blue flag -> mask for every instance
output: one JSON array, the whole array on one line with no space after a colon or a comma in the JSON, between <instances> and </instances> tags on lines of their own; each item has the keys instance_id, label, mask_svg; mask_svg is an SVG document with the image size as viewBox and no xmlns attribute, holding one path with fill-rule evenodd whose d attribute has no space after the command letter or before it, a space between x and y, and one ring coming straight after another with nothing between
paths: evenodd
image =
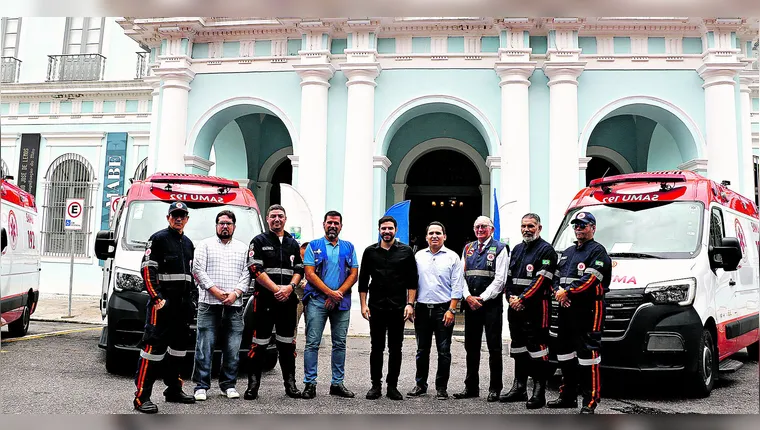
<instances>
[{"instance_id":1,"label":"blue flag","mask_svg":"<svg viewBox=\"0 0 760 430\"><path fill-rule=\"evenodd\" d=\"M392 206L385 212L384 216L391 216L395 218L397 222L396 238L402 243L409 245L409 218L410 200L406 200L401 202L397 203ZM378 241L382 240L378 233Z\"/></svg>"},{"instance_id":2,"label":"blue flag","mask_svg":"<svg viewBox=\"0 0 760 430\"><path fill-rule=\"evenodd\" d=\"M500 220L498 200L497 197L496 190L494 187L494 195L493 193L494 201L494 212L492 220L494 224L494 230L493 237L495 241L500 241Z\"/></svg>"}]
</instances>

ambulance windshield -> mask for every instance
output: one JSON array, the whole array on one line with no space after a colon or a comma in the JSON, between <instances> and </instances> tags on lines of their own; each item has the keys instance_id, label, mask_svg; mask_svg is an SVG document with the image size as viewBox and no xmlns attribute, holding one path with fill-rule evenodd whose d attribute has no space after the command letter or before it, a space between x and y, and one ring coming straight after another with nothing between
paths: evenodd
<instances>
[{"instance_id":1,"label":"ambulance windshield","mask_svg":"<svg viewBox=\"0 0 760 430\"><path fill-rule=\"evenodd\" d=\"M261 232L262 228L259 218L259 213L253 208L229 205L195 205L191 203L189 207L189 220L185 227L184 233L195 243L208 237L215 236L215 222L217 214L223 210L230 210L236 215L236 227L233 238L248 244L253 237ZM169 227L166 217L170 202L162 201L132 201L129 206L126 220L124 245L131 250L143 250L149 238L156 231Z\"/></svg>"},{"instance_id":2,"label":"ambulance windshield","mask_svg":"<svg viewBox=\"0 0 760 430\"><path fill-rule=\"evenodd\" d=\"M662 202L638 203L591 206L583 208L575 208L566 215L559 233L554 240L554 248L559 251L567 249L576 240L574 231L569 222L578 211L586 211L592 213L598 222L594 239L604 245L610 255L622 258L650 258L683 259L692 258L698 251L701 240L704 205L699 202Z\"/></svg>"}]
</instances>

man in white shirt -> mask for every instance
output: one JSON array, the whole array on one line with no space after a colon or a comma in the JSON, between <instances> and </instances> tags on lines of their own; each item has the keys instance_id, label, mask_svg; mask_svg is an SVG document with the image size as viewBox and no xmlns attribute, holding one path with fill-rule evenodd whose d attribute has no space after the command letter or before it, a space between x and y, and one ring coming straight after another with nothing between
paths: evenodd
<instances>
[{"instance_id":1,"label":"man in white shirt","mask_svg":"<svg viewBox=\"0 0 760 430\"><path fill-rule=\"evenodd\" d=\"M490 374L488 402L495 402L499 400L499 394L502 388L502 341L501 336L503 321L503 305L502 294L506 278L509 256L505 245L492 239L494 228L492 220L485 216L479 216L474 223L474 230L477 240L466 245L462 256L466 286L463 290L465 321L465 343L467 372L465 379L465 389L460 393L453 394L456 399L479 397L479 372L481 341L484 330L489 354L489 364Z\"/></svg>"},{"instance_id":2,"label":"man in white shirt","mask_svg":"<svg viewBox=\"0 0 760 430\"><path fill-rule=\"evenodd\" d=\"M406 395L414 397L426 394L428 386L427 381L429 370L429 358L433 335L435 335L438 361L435 383L437 399L442 400L448 399L447 386L450 374L451 358L450 349L457 305L462 296L463 283L462 262L457 254L444 246L445 238L445 227L440 222L434 221L427 227L426 238L429 247L416 253L415 258L418 270L418 291L414 314L415 333L417 342L416 367L416 386Z\"/></svg>"},{"instance_id":3,"label":"man in white shirt","mask_svg":"<svg viewBox=\"0 0 760 430\"><path fill-rule=\"evenodd\" d=\"M227 209L219 213L216 218L216 236L205 239L196 247L192 271L199 289L196 345L192 380L196 383L194 398L199 401L206 400L207 391L210 387L210 376L213 352L215 348L215 337L220 326L226 328L226 332L222 334L222 366L219 378L220 393L232 399L240 397L235 388L238 371L239 354L244 326L243 317L242 296L248 290L250 275L246 265L248 248L246 244L233 238L236 219L235 214Z\"/></svg>"}]
</instances>

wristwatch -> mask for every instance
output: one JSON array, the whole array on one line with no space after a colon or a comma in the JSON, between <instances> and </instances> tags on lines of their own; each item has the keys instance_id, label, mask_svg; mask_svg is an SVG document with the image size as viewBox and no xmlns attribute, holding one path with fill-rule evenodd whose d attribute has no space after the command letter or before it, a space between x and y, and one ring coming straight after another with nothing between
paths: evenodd
<instances>
[{"instance_id":1,"label":"wristwatch","mask_svg":"<svg viewBox=\"0 0 760 430\"><path fill-rule=\"evenodd\" d=\"M456 315L457 312L455 308L450 308L446 311L450 311L453 315Z\"/></svg>"},{"instance_id":2,"label":"wristwatch","mask_svg":"<svg viewBox=\"0 0 760 430\"><path fill-rule=\"evenodd\" d=\"M295 283L291 282L289 285L294 289L295 289L297 285Z\"/></svg>"},{"instance_id":3,"label":"wristwatch","mask_svg":"<svg viewBox=\"0 0 760 430\"><path fill-rule=\"evenodd\" d=\"M414 307L414 303L410 302L409 302L405 305Z\"/></svg>"}]
</instances>

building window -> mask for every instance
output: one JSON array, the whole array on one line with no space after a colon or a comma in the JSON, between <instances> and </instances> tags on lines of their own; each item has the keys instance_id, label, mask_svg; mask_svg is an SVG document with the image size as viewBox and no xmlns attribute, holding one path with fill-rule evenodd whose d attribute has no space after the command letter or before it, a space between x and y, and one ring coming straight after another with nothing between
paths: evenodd
<instances>
[{"instance_id":1,"label":"building window","mask_svg":"<svg viewBox=\"0 0 760 430\"><path fill-rule=\"evenodd\" d=\"M134 173L133 180L137 180L141 181L146 179L147 175L147 164L148 160L146 156L140 163L139 163Z\"/></svg>"},{"instance_id":2,"label":"building window","mask_svg":"<svg viewBox=\"0 0 760 430\"><path fill-rule=\"evenodd\" d=\"M10 171L6 163L3 159L0 159L0 178L4 179L8 176L10 175Z\"/></svg>"},{"instance_id":3,"label":"building window","mask_svg":"<svg viewBox=\"0 0 760 430\"><path fill-rule=\"evenodd\" d=\"M42 238L43 244L42 249L43 255L62 257L70 255L73 240L73 248L75 257L89 257L90 251L90 220L93 207L93 194L96 189L94 170L88 161L81 155L70 153L57 158L50 166L45 177L46 200L43 208L44 212ZM65 201L70 198L79 198L84 199L82 231L64 231L65 207Z\"/></svg>"},{"instance_id":4,"label":"building window","mask_svg":"<svg viewBox=\"0 0 760 430\"><path fill-rule=\"evenodd\" d=\"M1 25L2 43L2 57L12 57L16 58L18 56L19 36L21 25L21 20L20 16L15 18L2 18Z\"/></svg>"},{"instance_id":5,"label":"building window","mask_svg":"<svg viewBox=\"0 0 760 430\"><path fill-rule=\"evenodd\" d=\"M100 54L101 52L103 37L103 29L106 18L96 17L71 17L66 19L66 30L65 37L64 54Z\"/></svg>"}]
</instances>

